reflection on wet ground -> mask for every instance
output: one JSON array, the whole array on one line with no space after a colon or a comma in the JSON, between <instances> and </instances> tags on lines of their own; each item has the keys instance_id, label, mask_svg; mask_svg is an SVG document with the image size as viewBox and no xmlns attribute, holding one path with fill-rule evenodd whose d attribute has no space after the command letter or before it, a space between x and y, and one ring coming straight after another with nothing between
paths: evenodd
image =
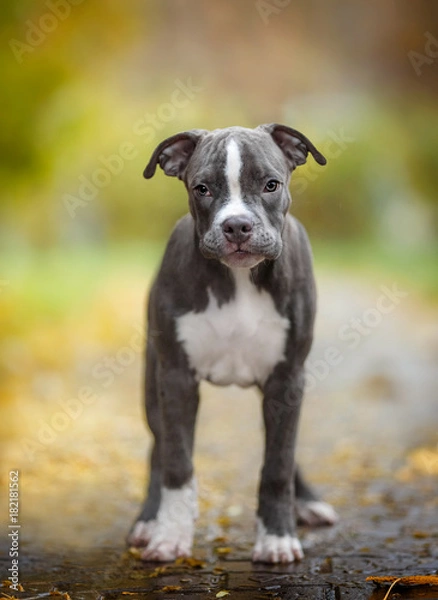
<instances>
[{"instance_id":1,"label":"reflection on wet ground","mask_svg":"<svg viewBox=\"0 0 438 600\"><path fill-rule=\"evenodd\" d=\"M23 559L21 565L21 579L25 591L15 595L22 598L40 597L54 591L66 592L73 598L117 598L129 595L151 598L175 598L179 597L214 598L222 591L230 591L230 597L254 599L295 598L326 599L382 600L386 591L365 582L366 577L378 574L402 575L408 573L432 573L436 571L438 557L436 532L432 531L436 518L435 499L429 485L400 497L396 507L390 502L377 510L364 507L356 518L347 518L343 524L332 530L301 532L307 554L305 560L296 565L284 566L251 565L248 559L251 545L250 529L238 521L225 529L224 534L212 540L208 540L208 528L205 524L199 529L195 553L199 560L161 566L141 562L124 550L119 539L115 544L82 551L62 549L59 545L56 552L23 546ZM390 598L438 598L438 589L423 586L418 588L399 588ZM229 544L229 553L220 557L224 544ZM423 506L418 508L417 500L420 495Z\"/></svg>"},{"instance_id":2,"label":"reflection on wet ground","mask_svg":"<svg viewBox=\"0 0 438 600\"><path fill-rule=\"evenodd\" d=\"M254 390L222 389L203 384L195 457L201 508L193 554L200 562L161 566L141 562L124 547L124 538L139 508L144 488L144 465L150 435L145 432L140 402L141 352L116 373L110 385L93 375L94 367L107 355L116 356L120 347L133 347L129 325L113 348L96 346L74 353L68 376L42 371L18 406L12 405L14 433L8 433L3 454L2 491L7 487L9 470L20 470L20 581L25 591L18 592L2 587L2 593L28 599L66 593L72 598L113 598L133 595L142 598L211 598L220 597L262 599L383 600L387 590L366 582L366 577L382 575L402 576L437 573L438 563L438 468L436 390L436 360L438 356L438 337L434 311L413 297L395 297L392 311L378 315L374 309L382 287L331 277L320 279L320 306L316 339L310 362L310 385L303 412L298 457L308 477L342 517L336 528L299 531L306 555L300 564L288 566L252 565L249 559L254 536L255 495L262 452L262 432L259 397ZM438 588L396 588L390 598L438 598ZM120 311L140 315L142 296L129 290ZM7 536L2 536L2 579L7 579L11 561ZM335 347L340 358L335 366L327 361L326 349ZM354 317L364 323L367 332L352 336ZM7 514L6 502L2 504L2 514Z\"/></svg>"}]
</instances>

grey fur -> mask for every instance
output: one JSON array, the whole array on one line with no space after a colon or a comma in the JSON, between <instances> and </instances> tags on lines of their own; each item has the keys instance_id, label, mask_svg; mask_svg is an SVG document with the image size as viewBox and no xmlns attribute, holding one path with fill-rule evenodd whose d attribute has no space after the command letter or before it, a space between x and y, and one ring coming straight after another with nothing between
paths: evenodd
<instances>
[{"instance_id":1,"label":"grey fur","mask_svg":"<svg viewBox=\"0 0 438 600\"><path fill-rule=\"evenodd\" d=\"M188 191L190 212L178 222L171 236L157 277L150 294L148 317L148 336L146 370L146 409L148 422L155 439L151 457L151 472L148 496L139 518L145 522L155 518L160 504L160 486L178 489L190 480L193 474L192 453L198 399L198 380L176 331L177 318L189 312L202 313L209 304L208 289L221 307L235 297L235 283L228 266L230 245L225 238L221 224L214 219L229 198L225 169L227 144L231 138L235 139L244 158L240 178L243 200L251 216L252 232L244 246L245 251L261 258L251 269L251 277L254 284L272 296L276 309L289 323L284 359L279 362L261 387L266 435L265 458L260 480L258 514L268 533L279 535L294 534L295 522L293 509L295 494L305 501L317 499L296 469L294 459L295 443L304 386L304 364L312 343L316 298L310 247L304 227L287 212L291 201L288 188L290 176L295 167L305 162L308 152L322 165L326 160L303 134L282 125L261 125L253 130L236 127L213 131L195 130L178 134L164 141L158 146L144 172L146 178L153 177L158 163L167 174L182 179ZM267 195L262 187L272 178L282 183L277 190ZM196 188L200 185L207 186L211 196L201 197Z\"/></svg>"}]
</instances>

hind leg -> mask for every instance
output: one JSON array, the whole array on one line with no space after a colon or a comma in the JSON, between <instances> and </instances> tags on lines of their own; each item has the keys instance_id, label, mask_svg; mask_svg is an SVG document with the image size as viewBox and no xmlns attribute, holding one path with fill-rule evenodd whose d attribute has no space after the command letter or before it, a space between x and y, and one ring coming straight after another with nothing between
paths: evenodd
<instances>
[{"instance_id":1,"label":"hind leg","mask_svg":"<svg viewBox=\"0 0 438 600\"><path fill-rule=\"evenodd\" d=\"M295 473L295 511L298 524L313 527L333 525L339 520L337 513L331 505L321 500L304 479L300 470L297 466Z\"/></svg>"}]
</instances>

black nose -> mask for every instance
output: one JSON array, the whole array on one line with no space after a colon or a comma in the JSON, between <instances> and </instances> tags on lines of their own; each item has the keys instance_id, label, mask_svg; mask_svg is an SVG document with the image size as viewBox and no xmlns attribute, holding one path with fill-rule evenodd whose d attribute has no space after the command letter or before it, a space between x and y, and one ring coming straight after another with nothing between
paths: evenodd
<instances>
[{"instance_id":1,"label":"black nose","mask_svg":"<svg viewBox=\"0 0 438 600\"><path fill-rule=\"evenodd\" d=\"M223 223L222 228L223 232L227 240L234 243L242 243L248 240L251 235L253 227L251 220L245 216L235 216L227 218Z\"/></svg>"}]
</instances>

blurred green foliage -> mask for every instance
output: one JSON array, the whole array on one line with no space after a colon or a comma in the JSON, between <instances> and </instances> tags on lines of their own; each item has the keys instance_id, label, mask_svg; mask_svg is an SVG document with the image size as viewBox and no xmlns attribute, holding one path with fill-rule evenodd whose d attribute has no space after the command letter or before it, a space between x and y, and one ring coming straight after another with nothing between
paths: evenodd
<instances>
[{"instance_id":1,"label":"blurred green foliage","mask_svg":"<svg viewBox=\"0 0 438 600\"><path fill-rule=\"evenodd\" d=\"M141 173L155 146L165 137L192 127L213 128L236 124L254 126L261 122L282 121L304 132L329 158L325 169L310 162L295 172L291 186L294 212L304 223L314 239L329 240L355 239L376 240L395 246L433 248L437 229L438 115L433 75L437 66L426 64L420 77L410 65L409 51L424 52L424 35L430 19L430 3L400 1L393 22L389 8L380 7L382 18L377 25L374 8L335 1L330 6L300 1L273 12L266 23L254 3L162 1L120 3L115 0L20 0L0 6L1 24L0 65L2 76L0 207L0 231L3 249L92 243L131 239L162 240L187 208L186 194L182 183L159 174L146 183ZM349 12L348 29L339 29L338 19Z\"/></svg>"}]
</instances>

